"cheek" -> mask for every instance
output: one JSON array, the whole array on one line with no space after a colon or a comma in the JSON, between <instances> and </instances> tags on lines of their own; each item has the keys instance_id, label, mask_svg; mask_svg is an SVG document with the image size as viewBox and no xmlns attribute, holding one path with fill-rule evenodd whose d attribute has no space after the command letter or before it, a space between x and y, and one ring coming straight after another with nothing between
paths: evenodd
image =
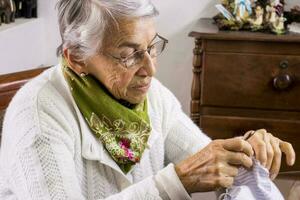
<instances>
[{"instance_id":1,"label":"cheek","mask_svg":"<svg viewBox=\"0 0 300 200\"><path fill-rule=\"evenodd\" d=\"M133 73L129 73L128 71L126 72L120 73L120 72L112 76L112 78L110 81L111 89L114 95L119 98L123 98L127 96L128 90L129 87L134 75Z\"/></svg>"},{"instance_id":2,"label":"cheek","mask_svg":"<svg viewBox=\"0 0 300 200\"><path fill-rule=\"evenodd\" d=\"M127 88L130 84L132 80L134 75L133 73L125 72L119 75L119 81L120 87Z\"/></svg>"}]
</instances>

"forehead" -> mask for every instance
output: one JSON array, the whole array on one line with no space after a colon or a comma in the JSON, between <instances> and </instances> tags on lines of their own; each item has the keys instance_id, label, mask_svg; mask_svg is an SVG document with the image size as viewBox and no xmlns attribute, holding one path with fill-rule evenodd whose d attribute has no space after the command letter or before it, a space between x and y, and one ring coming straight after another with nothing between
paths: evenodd
<instances>
[{"instance_id":1,"label":"forehead","mask_svg":"<svg viewBox=\"0 0 300 200\"><path fill-rule=\"evenodd\" d=\"M155 24L154 23L154 19L152 18L138 18L134 19L124 19L118 20L118 24L119 24L118 28L113 28L107 36L107 40L105 40L110 42L106 46L114 47L118 47L124 43L133 43L137 44L141 46L147 46L152 41L156 34Z\"/></svg>"}]
</instances>

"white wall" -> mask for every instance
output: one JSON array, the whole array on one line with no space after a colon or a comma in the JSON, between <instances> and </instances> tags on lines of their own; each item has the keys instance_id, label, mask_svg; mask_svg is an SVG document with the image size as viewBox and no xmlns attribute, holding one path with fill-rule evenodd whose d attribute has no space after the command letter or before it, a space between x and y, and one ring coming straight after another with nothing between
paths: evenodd
<instances>
[{"instance_id":1,"label":"white wall","mask_svg":"<svg viewBox=\"0 0 300 200\"><path fill-rule=\"evenodd\" d=\"M33 18L28 20L22 19L17 19L16 23L12 23L8 25L4 24L0 26L0 74L8 73L35 68L41 66L47 66L55 64L57 61L55 54L55 50L60 41L56 15L54 8L56 0L38 0L38 19Z\"/></svg>"},{"instance_id":2,"label":"white wall","mask_svg":"<svg viewBox=\"0 0 300 200\"><path fill-rule=\"evenodd\" d=\"M287 10L291 10L289 9L295 5L300 5L300 0L285 0L286 4L286 5L285 9Z\"/></svg>"},{"instance_id":3,"label":"white wall","mask_svg":"<svg viewBox=\"0 0 300 200\"><path fill-rule=\"evenodd\" d=\"M12 24L5 26L4 25L0 26L0 74L23 70L27 69L41 65L44 61L45 40L43 34L43 19L33 19L31 20L22 20L18 21L18 26L10 27L15 24Z\"/></svg>"},{"instance_id":4,"label":"white wall","mask_svg":"<svg viewBox=\"0 0 300 200\"><path fill-rule=\"evenodd\" d=\"M201 17L209 17L213 16L215 12L214 5L217 1L215 0L197 0L181 1L163 0L165 1L157 0L152 0L155 4L160 12L160 14L157 20L157 26L158 32L169 39L169 43L166 50L159 59L158 72L157 77L175 94L182 104L183 110L189 114L190 92L192 77L192 61L193 55L192 51L194 47L194 40L187 35L191 31L195 21Z\"/></svg>"},{"instance_id":5,"label":"white wall","mask_svg":"<svg viewBox=\"0 0 300 200\"><path fill-rule=\"evenodd\" d=\"M59 31L57 19L57 14L55 8L55 7L57 0L38 0L38 5L39 7L38 12L38 16L44 20L43 27L44 25L44 39L46 43L45 54L45 59L43 64L47 66L56 64L57 60L56 53L56 48L60 45L61 41Z\"/></svg>"}]
</instances>

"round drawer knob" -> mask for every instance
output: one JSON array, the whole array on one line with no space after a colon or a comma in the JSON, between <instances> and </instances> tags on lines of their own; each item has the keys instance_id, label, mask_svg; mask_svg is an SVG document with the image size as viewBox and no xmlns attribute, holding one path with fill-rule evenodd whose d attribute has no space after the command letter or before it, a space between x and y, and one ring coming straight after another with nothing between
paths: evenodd
<instances>
[{"instance_id":1,"label":"round drawer knob","mask_svg":"<svg viewBox=\"0 0 300 200\"><path fill-rule=\"evenodd\" d=\"M282 61L281 60L280 67L282 69L284 69L288 68L289 64L290 63L286 60Z\"/></svg>"},{"instance_id":2,"label":"round drawer knob","mask_svg":"<svg viewBox=\"0 0 300 200\"><path fill-rule=\"evenodd\" d=\"M273 84L274 88L280 90L284 90L290 87L293 81L292 82L292 78L291 76L287 74L283 74L278 76L273 79Z\"/></svg>"}]
</instances>

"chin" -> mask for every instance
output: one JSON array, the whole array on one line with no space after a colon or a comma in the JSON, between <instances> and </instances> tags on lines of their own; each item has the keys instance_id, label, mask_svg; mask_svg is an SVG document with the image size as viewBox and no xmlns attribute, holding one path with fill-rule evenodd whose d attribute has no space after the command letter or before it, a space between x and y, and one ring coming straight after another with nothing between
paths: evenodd
<instances>
[{"instance_id":1,"label":"chin","mask_svg":"<svg viewBox=\"0 0 300 200\"><path fill-rule=\"evenodd\" d=\"M147 95L142 95L144 96L138 97L128 98L127 101L132 104L137 104L141 103L145 100L146 96Z\"/></svg>"}]
</instances>

